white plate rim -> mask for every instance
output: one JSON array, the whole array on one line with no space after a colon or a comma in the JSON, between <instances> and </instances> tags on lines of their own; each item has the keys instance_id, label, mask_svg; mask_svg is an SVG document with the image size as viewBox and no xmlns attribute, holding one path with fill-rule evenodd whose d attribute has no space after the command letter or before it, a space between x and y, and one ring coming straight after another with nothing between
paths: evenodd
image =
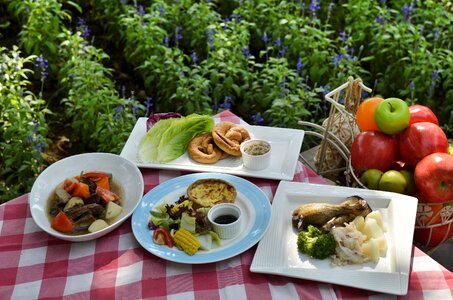
<instances>
[{"instance_id":1,"label":"white plate rim","mask_svg":"<svg viewBox=\"0 0 453 300\"><path fill-rule=\"evenodd\" d=\"M285 245L282 241L275 240L275 236L270 230L265 234L259 243L250 267L251 272L271 274L318 281L391 294L400 295L407 294L409 282L413 236L418 199L414 197L388 192L370 190L364 189L333 186L296 182L281 181L277 189L272 205L272 218L269 227L277 230L278 216L275 211L281 210L288 194L296 192L301 194L321 196L340 197L350 195L360 195L366 199L366 197L385 200L391 205L401 209L404 218L396 218L396 222L404 220L409 221L400 225L400 232L406 232L392 243L393 247L387 251L392 251L395 259L393 272L377 272L362 270L351 270L341 267L335 267L325 270L310 269L301 267L287 266L276 260L269 259L269 251L270 243ZM351 280L351 276L360 277L358 281ZM275 256L282 255L276 251L271 252Z\"/></svg>"},{"instance_id":2,"label":"white plate rim","mask_svg":"<svg viewBox=\"0 0 453 300\"><path fill-rule=\"evenodd\" d=\"M155 168L173 170L177 170L201 172L211 172L224 173L241 176L279 180L292 180L296 171L300 150L304 137L305 131L301 129L272 127L249 125L241 120L240 124L246 128L253 136L253 132L258 130L263 132L260 136L255 137L266 139L272 143L273 136L277 136L281 137L283 133L288 135L288 145L286 149L284 164L280 169L274 168L271 161L271 166L264 170L250 170L243 167L242 164L231 167L197 163L189 159L187 154L183 154L183 163L167 162L169 163L143 163L138 161L137 156L138 145L146 130L146 117L140 117L137 121L122 150L120 156L127 158L134 163L140 168ZM284 156L280 153L274 155ZM212 117L217 122L218 118ZM189 162L185 164L184 160Z\"/></svg>"},{"instance_id":3,"label":"white plate rim","mask_svg":"<svg viewBox=\"0 0 453 300\"><path fill-rule=\"evenodd\" d=\"M271 217L271 206L268 198L264 192L256 185L245 179L234 175L217 173L195 173L177 177L164 182L154 188L144 195L139 205L132 215L131 222L133 234L141 246L149 252L159 257L169 261L188 264L200 264L216 262L230 258L242 253L255 245L262 237L269 228ZM162 197L169 189L186 187L196 180L205 178L216 178L225 180L234 185L238 193L243 193L251 204L256 210L256 216L253 224L249 232L241 239L226 248L211 253L207 251L198 252L191 256L178 249L156 244L152 240L151 232L148 228L149 212L154 206L163 201Z\"/></svg>"}]
</instances>

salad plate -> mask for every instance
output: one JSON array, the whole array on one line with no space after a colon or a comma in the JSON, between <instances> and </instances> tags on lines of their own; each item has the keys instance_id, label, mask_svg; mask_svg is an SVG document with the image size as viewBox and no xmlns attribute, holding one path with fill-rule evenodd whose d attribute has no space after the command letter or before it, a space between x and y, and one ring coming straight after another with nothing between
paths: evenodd
<instances>
[{"instance_id":1,"label":"salad plate","mask_svg":"<svg viewBox=\"0 0 453 300\"><path fill-rule=\"evenodd\" d=\"M120 154L122 157L126 158L142 168L153 168L205 172L214 172L268 179L283 180L292 180L295 172L304 135L304 131L297 129L259 126L249 125L242 121L240 125L247 129L253 138L267 140L271 145L272 149L270 165L266 169L260 170L252 170L248 169L243 166L241 157L231 157L221 160L214 164L204 164L196 162L189 157L187 152L176 159L167 163L161 163L155 162L145 163L138 161L138 150L139 144L142 138L146 133L146 116L138 119L127 141Z\"/></svg>"},{"instance_id":2,"label":"salad plate","mask_svg":"<svg viewBox=\"0 0 453 300\"><path fill-rule=\"evenodd\" d=\"M397 295L403 295L407 294L410 271L413 236L417 206L417 199L409 196L388 192L354 188L321 185L282 181L278 187L272 205L272 216L270 228L259 243L250 268L252 272L273 274L330 283ZM354 265L332 266L330 257L324 260L311 259L297 250L297 230L293 228L291 218L293 210L303 204L317 202L337 204L343 201L347 196L358 195L365 199L373 210L379 210L387 229L385 234L387 241L387 250L385 255L381 256L377 264L372 262Z\"/></svg>"},{"instance_id":3,"label":"salad plate","mask_svg":"<svg viewBox=\"0 0 453 300\"><path fill-rule=\"evenodd\" d=\"M196 173L173 178L157 186L146 194L133 214L131 220L133 233L140 245L153 254L161 258L171 261L189 264L198 264L215 262L227 259L235 256L247 250L256 244L260 240L267 230L271 219L271 208L269 200L262 190L252 183L245 179L233 175L214 173ZM242 224L241 232L232 239L222 239L220 246L207 251L199 251L191 256L176 248L177 247L170 248L166 246L153 243L152 234L148 226L151 210L164 202L175 203L181 195L186 195L186 190L189 185L195 181L204 178L214 178L226 180L235 187L237 192L237 197L235 202L241 209L245 220Z\"/></svg>"}]
</instances>

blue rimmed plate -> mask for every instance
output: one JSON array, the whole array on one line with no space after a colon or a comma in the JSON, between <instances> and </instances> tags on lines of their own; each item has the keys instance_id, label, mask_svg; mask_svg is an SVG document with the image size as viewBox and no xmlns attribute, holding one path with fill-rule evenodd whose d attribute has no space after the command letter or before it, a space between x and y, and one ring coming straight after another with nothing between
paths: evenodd
<instances>
[{"instance_id":1,"label":"blue rimmed plate","mask_svg":"<svg viewBox=\"0 0 453 300\"><path fill-rule=\"evenodd\" d=\"M139 205L132 215L132 230L134 235L138 241L146 250L155 255L167 260L181 263L194 264L198 264L215 262L227 259L235 256L247 250L257 243L263 236L267 230L271 219L271 208L269 200L262 190L248 180L232 175L216 173L195 173L171 179L159 185L150 191L144 196ZM165 201L173 204L180 196L185 195L187 187L196 180L205 178L214 178L226 180L235 187L237 191L236 203L242 210L244 218L241 231L235 238L221 241L221 246L212 249L208 251L199 251L191 256L179 250L175 247L171 248L161 245L155 244L152 238L152 233L148 227L151 209Z\"/></svg>"}]
</instances>

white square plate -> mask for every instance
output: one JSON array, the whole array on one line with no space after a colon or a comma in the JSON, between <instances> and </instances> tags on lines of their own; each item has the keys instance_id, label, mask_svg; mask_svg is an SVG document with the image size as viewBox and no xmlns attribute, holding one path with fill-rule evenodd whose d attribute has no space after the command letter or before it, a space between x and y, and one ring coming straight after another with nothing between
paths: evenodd
<instances>
[{"instance_id":1,"label":"white square plate","mask_svg":"<svg viewBox=\"0 0 453 300\"><path fill-rule=\"evenodd\" d=\"M253 138L263 139L268 141L272 146L271 161L269 167L263 170L251 170L244 168L240 157L232 157L224 159L214 164L202 164L194 161L188 156L187 152L178 158L168 163L143 163L138 160L138 146L141 139L146 133L146 122L147 118L141 117L136 123L126 143L121 152L120 156L124 157L135 163L138 167L194 171L203 172L213 172L224 173L242 176L281 180L292 180L295 172L304 135L304 130L273 127L257 126L252 126L245 123L241 123L249 132Z\"/></svg>"},{"instance_id":2,"label":"white square plate","mask_svg":"<svg viewBox=\"0 0 453 300\"><path fill-rule=\"evenodd\" d=\"M407 294L410 268L413 237L417 205L417 198L394 193L363 189L332 186L282 181L279 185L272 204L272 216L268 231L259 243L250 268L251 272L266 273L313 280L398 295L403 295ZM387 230L386 234L388 246L386 255L381 257L377 264L369 263L356 265L336 266L331 266L331 259L320 260L312 259L297 250L297 231L293 228L291 220L293 210L302 204L316 202L322 202L336 204L342 202L347 196L358 195L366 200L372 209L381 211Z\"/></svg>"}]
</instances>

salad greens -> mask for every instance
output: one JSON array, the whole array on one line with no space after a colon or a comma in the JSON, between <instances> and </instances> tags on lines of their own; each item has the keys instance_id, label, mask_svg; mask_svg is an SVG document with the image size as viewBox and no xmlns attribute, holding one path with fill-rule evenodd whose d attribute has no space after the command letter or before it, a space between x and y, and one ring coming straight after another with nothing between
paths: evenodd
<instances>
[{"instance_id":1,"label":"salad greens","mask_svg":"<svg viewBox=\"0 0 453 300\"><path fill-rule=\"evenodd\" d=\"M212 131L214 125L214 121L211 117L207 115L192 114L185 117L164 119L159 120L145 135L141 140L138 147L138 159L143 162L159 162L163 163L168 162L177 158L186 152L189 141L199 133Z\"/></svg>"},{"instance_id":2,"label":"salad greens","mask_svg":"<svg viewBox=\"0 0 453 300\"><path fill-rule=\"evenodd\" d=\"M203 208L193 209L191 204L193 203L183 196L174 204L166 202L154 207L150 212L149 229L154 230L162 226L173 237L176 231L182 228L184 228L196 237L200 244L200 249L205 250L209 250L213 247L213 243L219 247L221 243L221 240L217 233L212 230L212 226L207 217L209 208Z\"/></svg>"}]
</instances>

